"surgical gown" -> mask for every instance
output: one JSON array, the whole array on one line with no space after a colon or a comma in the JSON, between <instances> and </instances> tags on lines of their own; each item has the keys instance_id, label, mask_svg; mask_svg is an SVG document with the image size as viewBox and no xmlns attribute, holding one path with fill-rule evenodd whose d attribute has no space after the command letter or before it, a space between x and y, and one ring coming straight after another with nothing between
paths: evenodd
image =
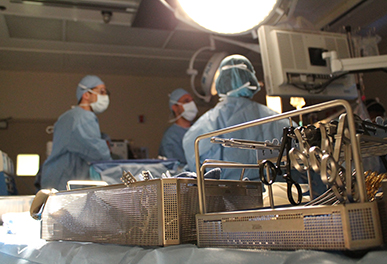
<instances>
[{"instance_id":1,"label":"surgical gown","mask_svg":"<svg viewBox=\"0 0 387 264\"><path fill-rule=\"evenodd\" d=\"M185 157L183 148L182 143L183 138L188 129L180 126L176 124L173 124L166 130L163 136L160 146L159 151L159 155L172 159L172 158L176 159L181 163L179 164L184 165L187 163Z\"/></svg>"},{"instance_id":2,"label":"surgical gown","mask_svg":"<svg viewBox=\"0 0 387 264\"><path fill-rule=\"evenodd\" d=\"M183 146L189 169L196 172L195 162L194 141L199 135L245 122L277 114L279 114L265 106L247 98L239 97L231 97L227 96L212 109L208 111L197 120L190 128L185 135L183 141ZM210 143L210 139L204 139L199 142L200 161L201 163L206 159L211 159L256 164L257 160L256 151L252 150L223 147L219 144L214 144ZM269 123L221 135L218 137L262 141L268 140L272 141L274 138L281 140L283 132L283 128L289 126L289 121L285 119L278 121ZM240 177L241 169L222 169L221 179L229 179L238 180ZM252 180L257 180L259 176L258 170L254 169L246 169L244 176Z\"/></svg>"},{"instance_id":3,"label":"surgical gown","mask_svg":"<svg viewBox=\"0 0 387 264\"><path fill-rule=\"evenodd\" d=\"M58 190L66 190L67 181L72 180L89 180L89 165L91 161L111 160L109 149L105 140L101 139L101 135L97 116L91 111L87 111L79 107L75 107L60 116L54 127L53 148L51 154L45 162L42 169L41 188L54 188Z\"/></svg>"}]
</instances>

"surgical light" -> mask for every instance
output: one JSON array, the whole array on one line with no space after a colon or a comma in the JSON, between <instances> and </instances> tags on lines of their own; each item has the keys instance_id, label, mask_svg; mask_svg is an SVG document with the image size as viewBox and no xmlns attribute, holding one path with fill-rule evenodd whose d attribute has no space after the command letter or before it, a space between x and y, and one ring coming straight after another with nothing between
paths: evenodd
<instances>
[{"instance_id":1,"label":"surgical light","mask_svg":"<svg viewBox=\"0 0 387 264\"><path fill-rule=\"evenodd\" d=\"M241 0L237 1L233 0L179 0L179 4L184 11L195 23L204 28L211 31L222 34L237 34L250 30L262 22L270 13L273 10L277 0L267 0L263 1L251 0Z\"/></svg>"}]
</instances>

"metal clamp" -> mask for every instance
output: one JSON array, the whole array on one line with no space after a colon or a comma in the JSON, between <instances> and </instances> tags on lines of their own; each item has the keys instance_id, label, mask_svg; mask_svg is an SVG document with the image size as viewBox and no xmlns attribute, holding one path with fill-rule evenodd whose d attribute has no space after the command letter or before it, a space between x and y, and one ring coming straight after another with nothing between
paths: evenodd
<instances>
[{"instance_id":1,"label":"metal clamp","mask_svg":"<svg viewBox=\"0 0 387 264\"><path fill-rule=\"evenodd\" d=\"M130 186L133 183L137 182L137 179L132 175L130 171L126 171L124 170L122 174L121 180L126 186Z\"/></svg>"}]
</instances>

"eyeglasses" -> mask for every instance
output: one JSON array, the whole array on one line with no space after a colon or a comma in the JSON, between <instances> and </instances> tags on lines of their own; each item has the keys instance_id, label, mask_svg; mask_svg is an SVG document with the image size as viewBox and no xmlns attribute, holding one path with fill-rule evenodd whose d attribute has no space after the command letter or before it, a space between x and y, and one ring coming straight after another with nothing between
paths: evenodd
<instances>
[{"instance_id":1,"label":"eyeglasses","mask_svg":"<svg viewBox=\"0 0 387 264\"><path fill-rule=\"evenodd\" d=\"M89 90L89 92L102 95L106 95L110 96L110 91L107 89L97 90L93 90L96 88L93 88Z\"/></svg>"}]
</instances>

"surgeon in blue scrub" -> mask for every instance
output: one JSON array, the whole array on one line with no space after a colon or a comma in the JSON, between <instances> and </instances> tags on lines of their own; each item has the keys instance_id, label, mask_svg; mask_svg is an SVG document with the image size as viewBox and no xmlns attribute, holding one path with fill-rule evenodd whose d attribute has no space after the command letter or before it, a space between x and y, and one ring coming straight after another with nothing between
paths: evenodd
<instances>
[{"instance_id":1,"label":"surgeon in blue scrub","mask_svg":"<svg viewBox=\"0 0 387 264\"><path fill-rule=\"evenodd\" d=\"M253 101L252 97L261 89L251 62L246 57L239 55L232 55L223 59L219 68L219 74L216 80L216 89L219 96L220 100L216 106L208 111L197 120L186 133L183 140L183 146L188 165L190 171L196 171L195 163L194 142L199 135L245 122L273 115L278 114L266 106ZM257 162L256 151L252 150L241 149L224 147L219 144L214 144L210 143L210 139L204 139L199 142L200 160L201 164L206 159L213 159L227 161L256 164ZM229 133L219 136L223 138L231 138L260 141L270 140L271 141L275 138L280 140L283 133L283 128L289 126L289 120L281 120ZM232 179L237 180L240 178L241 170L237 169L222 169L221 179ZM258 179L258 170L246 169L244 176L252 180Z\"/></svg>"},{"instance_id":2,"label":"surgeon in blue scrub","mask_svg":"<svg viewBox=\"0 0 387 264\"><path fill-rule=\"evenodd\" d=\"M180 163L180 167L184 167L187 163L185 157L182 145L182 140L189 127L190 127L198 112L198 110L192 96L185 90L181 88L178 88L171 93L169 97L169 108L173 115L173 119L169 121L174 122L164 133L159 149L159 154L160 156L172 159L177 159Z\"/></svg>"},{"instance_id":3,"label":"surgeon in blue scrub","mask_svg":"<svg viewBox=\"0 0 387 264\"><path fill-rule=\"evenodd\" d=\"M106 141L101 138L101 134L98 119L96 115L105 111L109 104L109 94L104 83L99 77L91 75L87 75L79 82L76 92L76 96L79 104L60 116L54 126L53 145L52 152L43 165L40 184L42 188L54 188L58 190L65 190L67 181L72 180L89 180L89 164L94 161L111 160L110 152Z\"/></svg>"}]
</instances>

